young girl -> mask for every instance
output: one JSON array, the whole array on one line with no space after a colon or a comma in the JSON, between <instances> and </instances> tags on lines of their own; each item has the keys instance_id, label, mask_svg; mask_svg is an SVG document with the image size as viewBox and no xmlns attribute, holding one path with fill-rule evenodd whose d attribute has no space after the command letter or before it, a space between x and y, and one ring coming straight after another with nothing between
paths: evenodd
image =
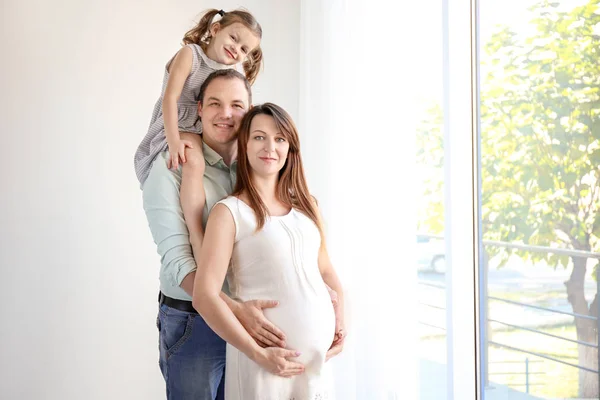
<instances>
[{"instance_id":1,"label":"young girl","mask_svg":"<svg viewBox=\"0 0 600 400\"><path fill-rule=\"evenodd\" d=\"M134 159L135 170L142 189L157 155L168 149L169 153L168 168L177 169L182 166L182 178L180 192L180 202L188 229L193 252L196 256L199 254L203 236L202 216L205 200L203 177L205 165L201 142L202 125L198 115L198 98L200 87L208 75L217 69L234 68L244 72L250 84L254 83L262 63L262 52L260 46L262 34L261 26L251 14L242 10L227 11L212 9L206 12L195 27L186 33L183 39L184 47L167 63L163 81L162 94L155 106L148 132L137 149ZM213 21L219 15L220 19Z\"/></svg>"}]
</instances>

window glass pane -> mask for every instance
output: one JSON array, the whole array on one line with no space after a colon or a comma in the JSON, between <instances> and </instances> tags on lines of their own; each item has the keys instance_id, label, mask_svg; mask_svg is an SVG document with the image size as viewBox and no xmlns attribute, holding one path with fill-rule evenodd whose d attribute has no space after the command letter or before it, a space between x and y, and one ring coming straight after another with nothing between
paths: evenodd
<instances>
[{"instance_id":1,"label":"window glass pane","mask_svg":"<svg viewBox=\"0 0 600 400\"><path fill-rule=\"evenodd\" d=\"M426 22L431 26L427 35L420 37L420 47L431 49L424 53L421 62L423 66L417 79L423 83L417 103L419 115L416 135L418 175L418 192L419 198L417 202L418 226L415 240L419 281L418 297L419 305L418 315L419 319L420 357L420 399L442 400L447 398L446 297L445 265L446 261L444 236L444 177L443 116L443 78L442 3L428 0L428 6L434 12L428 13Z\"/></svg>"},{"instance_id":2,"label":"window glass pane","mask_svg":"<svg viewBox=\"0 0 600 400\"><path fill-rule=\"evenodd\" d=\"M598 0L573 1L481 0L479 25L480 95L480 192L482 260L480 264L482 323L482 376L486 399L599 399L598 348L598 283L596 278L600 248L600 15Z\"/></svg>"}]
</instances>

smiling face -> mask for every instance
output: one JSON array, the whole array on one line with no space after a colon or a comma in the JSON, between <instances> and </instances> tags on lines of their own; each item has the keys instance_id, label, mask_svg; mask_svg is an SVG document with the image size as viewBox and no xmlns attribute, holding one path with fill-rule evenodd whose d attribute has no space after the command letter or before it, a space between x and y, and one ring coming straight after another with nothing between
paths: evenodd
<instances>
[{"instance_id":1,"label":"smiling face","mask_svg":"<svg viewBox=\"0 0 600 400\"><path fill-rule=\"evenodd\" d=\"M227 26L223 27L218 23L213 24L210 30L212 38L208 46L207 55L213 60L226 65L232 65L240 63L244 61L250 52L260 45L260 39L249 29L241 23L236 22Z\"/></svg>"},{"instance_id":2,"label":"smiling face","mask_svg":"<svg viewBox=\"0 0 600 400\"><path fill-rule=\"evenodd\" d=\"M246 152L251 169L254 174L261 176L268 176L277 175L284 166L287 159L290 144L284 134L278 128L273 117L263 114L258 114L251 121Z\"/></svg>"},{"instance_id":3,"label":"smiling face","mask_svg":"<svg viewBox=\"0 0 600 400\"><path fill-rule=\"evenodd\" d=\"M249 94L245 85L241 79L233 78L218 77L210 82L204 93L202 101L199 105L199 116L201 117L203 129L203 139L209 146L214 147L215 144L230 144L236 140L241 120L249 108Z\"/></svg>"}]
</instances>

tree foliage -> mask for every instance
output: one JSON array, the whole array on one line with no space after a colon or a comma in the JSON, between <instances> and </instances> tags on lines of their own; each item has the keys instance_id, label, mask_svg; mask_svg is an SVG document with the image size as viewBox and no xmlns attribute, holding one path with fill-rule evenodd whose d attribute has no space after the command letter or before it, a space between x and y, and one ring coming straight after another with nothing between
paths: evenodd
<instances>
[{"instance_id":1,"label":"tree foliage","mask_svg":"<svg viewBox=\"0 0 600 400\"><path fill-rule=\"evenodd\" d=\"M600 251L600 14L597 0L591 0L586 4L568 9L558 3L543 1L530 9L532 18L527 33L517 32L507 26L499 27L488 43L483 44L481 51L481 89L480 93L482 213L484 239L534 245L563 247L589 251ZM443 157L440 107L433 107L418 131L418 161L424 168L441 167ZM443 174L427 172L423 193L425 202L420 212L421 227L437 233L443 228L443 201L431 192L442 186ZM542 253L520 252L518 256L535 261L543 259L551 265L568 265L569 257ZM511 254L501 249L488 249L507 258Z\"/></svg>"}]
</instances>

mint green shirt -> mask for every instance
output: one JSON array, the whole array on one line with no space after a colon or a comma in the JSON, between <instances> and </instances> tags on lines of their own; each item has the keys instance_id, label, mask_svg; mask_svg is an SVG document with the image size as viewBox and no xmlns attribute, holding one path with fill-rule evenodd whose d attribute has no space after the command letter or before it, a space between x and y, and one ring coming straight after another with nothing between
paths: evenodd
<instances>
[{"instance_id":1,"label":"mint green shirt","mask_svg":"<svg viewBox=\"0 0 600 400\"><path fill-rule=\"evenodd\" d=\"M191 301L191 297L179 286L186 275L195 270L196 266L189 240L189 233L184 218L180 202L181 166L177 171L167 169L168 151L159 154L153 162L150 172L142 188L143 192L143 205L154 241L157 247L157 251L161 258L160 279L160 289L166 296L177 299ZM203 148L206 166L204 177L204 185L206 197L206 201L203 213L203 225L205 229L209 212L216 203L231 194L235 185L237 164L235 160L230 167L226 165L221 156L204 143Z\"/></svg>"}]
</instances>

